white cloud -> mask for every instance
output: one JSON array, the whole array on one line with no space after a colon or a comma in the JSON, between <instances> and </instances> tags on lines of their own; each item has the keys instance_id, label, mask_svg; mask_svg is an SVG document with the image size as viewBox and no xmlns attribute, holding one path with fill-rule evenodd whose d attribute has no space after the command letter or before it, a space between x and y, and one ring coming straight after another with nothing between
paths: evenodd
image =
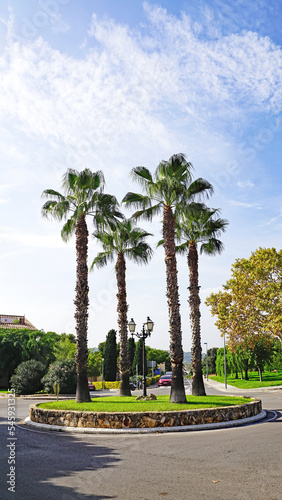
<instances>
[{"instance_id":1,"label":"white cloud","mask_svg":"<svg viewBox=\"0 0 282 500\"><path fill-rule=\"evenodd\" d=\"M254 208L258 210L261 210L262 208L261 206L255 203L241 202L234 200L228 200L229 203L233 206L237 206L247 208Z\"/></svg>"},{"instance_id":2,"label":"white cloud","mask_svg":"<svg viewBox=\"0 0 282 500\"><path fill-rule=\"evenodd\" d=\"M254 183L250 182L252 181L247 180L245 181L239 181L237 182L237 186L243 189L248 188L250 188L254 187Z\"/></svg>"},{"instance_id":3,"label":"white cloud","mask_svg":"<svg viewBox=\"0 0 282 500\"><path fill-rule=\"evenodd\" d=\"M109 144L134 131L134 137L142 137L146 144L151 138L164 145L167 141L172 123L177 123L178 115L193 121L195 125L215 119L215 109L218 118L238 120L238 104L247 115L247 109L271 110L274 102L278 105L280 97L278 83L281 78L280 67L281 49L273 44L269 39L250 32L232 35L209 41L199 38L191 26L190 18L184 14L179 18L168 15L164 9L150 6L145 2L145 10L151 24L151 35L144 37L110 20L99 20L94 14L89 33L97 45L89 51L85 59L76 59L54 50L40 38L24 45L17 43L7 45L5 53L0 60L0 90L5 99L1 104L0 115L7 116L26 131L44 138L53 138L80 147L85 131L95 131L95 140Z\"/></svg>"}]
</instances>

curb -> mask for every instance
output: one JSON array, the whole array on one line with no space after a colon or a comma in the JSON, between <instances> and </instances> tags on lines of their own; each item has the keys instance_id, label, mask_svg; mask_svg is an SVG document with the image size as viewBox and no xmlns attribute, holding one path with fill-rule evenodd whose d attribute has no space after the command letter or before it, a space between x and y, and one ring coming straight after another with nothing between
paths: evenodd
<instances>
[{"instance_id":1,"label":"curb","mask_svg":"<svg viewBox=\"0 0 282 500\"><path fill-rule=\"evenodd\" d=\"M183 426L165 427L143 428L118 429L92 428L82 428L62 426L43 424L31 421L28 416L25 420L25 424L29 427L32 427L38 430L41 430L57 432L65 432L83 434L140 434L157 433L180 432L185 432L216 429L241 426L252 423L258 422L266 417L266 411L262 410L260 414L251 417L223 422L214 423Z\"/></svg>"}]
</instances>

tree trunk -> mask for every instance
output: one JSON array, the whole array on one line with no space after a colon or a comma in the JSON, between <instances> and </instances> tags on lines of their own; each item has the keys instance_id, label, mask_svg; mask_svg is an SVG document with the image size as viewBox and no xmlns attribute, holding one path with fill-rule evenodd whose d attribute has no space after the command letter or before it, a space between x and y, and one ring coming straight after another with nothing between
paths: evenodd
<instances>
[{"instance_id":1,"label":"tree trunk","mask_svg":"<svg viewBox=\"0 0 282 500\"><path fill-rule=\"evenodd\" d=\"M175 221L171 206L165 205L164 209L163 230L163 234L165 254L166 272L167 296L169 316L170 338L170 355L172 370L172 380L171 387L170 402L175 403L186 403L186 398L183 379L183 353L182 342L181 321L179 307L179 296L177 274L177 269L175 251Z\"/></svg>"},{"instance_id":2,"label":"tree trunk","mask_svg":"<svg viewBox=\"0 0 282 500\"><path fill-rule=\"evenodd\" d=\"M127 327L128 329L127 320L127 308L128 310L126 292L126 277L125 279L126 266L124 256L122 252L119 252L115 268L116 270L116 274L118 291L117 296L118 302L117 306L120 343L120 358L119 367L121 379L120 391L119 396L131 396L129 381L130 371L130 365L128 348Z\"/></svg>"},{"instance_id":3,"label":"tree trunk","mask_svg":"<svg viewBox=\"0 0 282 500\"><path fill-rule=\"evenodd\" d=\"M75 317L76 322L77 351L76 356L77 380L76 401L78 403L91 401L88 386L87 370L88 358L87 336L88 320L88 310L89 298L87 257L88 245L88 233L85 216L81 215L76 224L75 232L76 236L76 260L77 264L76 271L76 297L74 302L76 307Z\"/></svg>"},{"instance_id":4,"label":"tree trunk","mask_svg":"<svg viewBox=\"0 0 282 500\"><path fill-rule=\"evenodd\" d=\"M258 365L258 369L259 373L260 382L262 382L262 370L261 366Z\"/></svg>"},{"instance_id":5,"label":"tree trunk","mask_svg":"<svg viewBox=\"0 0 282 500\"><path fill-rule=\"evenodd\" d=\"M202 353L201 342L200 319L200 303L198 279L198 256L197 247L195 242L189 242L188 260L189 274L189 281L190 285L189 288L190 295L189 299L190 313L190 318L192 337L192 350L191 348L192 360L193 380L192 383L192 395L199 396L206 395L203 379L202 368Z\"/></svg>"}]
</instances>

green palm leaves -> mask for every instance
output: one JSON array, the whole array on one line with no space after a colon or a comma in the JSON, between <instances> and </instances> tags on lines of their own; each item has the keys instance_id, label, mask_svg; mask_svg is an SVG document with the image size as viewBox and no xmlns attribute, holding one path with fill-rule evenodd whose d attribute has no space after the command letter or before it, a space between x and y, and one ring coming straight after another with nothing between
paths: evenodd
<instances>
[{"instance_id":1,"label":"green palm leaves","mask_svg":"<svg viewBox=\"0 0 282 500\"><path fill-rule=\"evenodd\" d=\"M72 236L75 230L76 221L82 216L92 215L94 224L98 227L102 227L104 223L115 225L116 218L122 218L122 214L117 209L117 201L115 197L111 195L103 193L105 181L102 171L92 172L88 169L79 172L69 169L63 177L62 187L64 188L64 195L52 189L48 189L43 192L42 197L51 198L42 206L42 216L59 220L68 219L62 228L61 235L63 240L66 241Z\"/></svg>"},{"instance_id":2,"label":"green palm leaves","mask_svg":"<svg viewBox=\"0 0 282 500\"><path fill-rule=\"evenodd\" d=\"M147 263L151 257L153 252L151 248L145 241L148 236L152 236L153 235L140 228L136 227L136 222L133 220L128 219L128 220L119 221L114 228L109 227L102 230L104 231L95 231L93 234L100 242L104 250L96 256L91 265L90 270L93 270L94 266L101 267L105 265L121 252L128 258L139 264Z\"/></svg>"},{"instance_id":3,"label":"green palm leaves","mask_svg":"<svg viewBox=\"0 0 282 500\"><path fill-rule=\"evenodd\" d=\"M219 210L208 208L205 204L192 202L188 206L183 208L177 219L176 226L176 240L182 244L176 246L176 251L181 254L186 253L189 247L189 242L193 241L200 244L200 253L204 253L212 255L219 253L224 249L223 244L217 237L220 233L224 231L229 222L219 217L218 218Z\"/></svg>"}]
</instances>

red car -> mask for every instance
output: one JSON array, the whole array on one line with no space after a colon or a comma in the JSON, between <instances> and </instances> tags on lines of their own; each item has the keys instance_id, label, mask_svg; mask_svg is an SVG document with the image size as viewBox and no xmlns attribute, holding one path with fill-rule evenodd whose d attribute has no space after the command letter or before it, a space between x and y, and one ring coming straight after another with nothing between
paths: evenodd
<instances>
[{"instance_id":1,"label":"red car","mask_svg":"<svg viewBox=\"0 0 282 500\"><path fill-rule=\"evenodd\" d=\"M160 387L161 386L169 386L171 385L171 381L172 379L171 375L165 375L161 376L161 377L158 382L158 386Z\"/></svg>"},{"instance_id":2,"label":"red car","mask_svg":"<svg viewBox=\"0 0 282 500\"><path fill-rule=\"evenodd\" d=\"M88 387L90 391L95 391L95 385L90 382L88 382Z\"/></svg>"}]
</instances>

